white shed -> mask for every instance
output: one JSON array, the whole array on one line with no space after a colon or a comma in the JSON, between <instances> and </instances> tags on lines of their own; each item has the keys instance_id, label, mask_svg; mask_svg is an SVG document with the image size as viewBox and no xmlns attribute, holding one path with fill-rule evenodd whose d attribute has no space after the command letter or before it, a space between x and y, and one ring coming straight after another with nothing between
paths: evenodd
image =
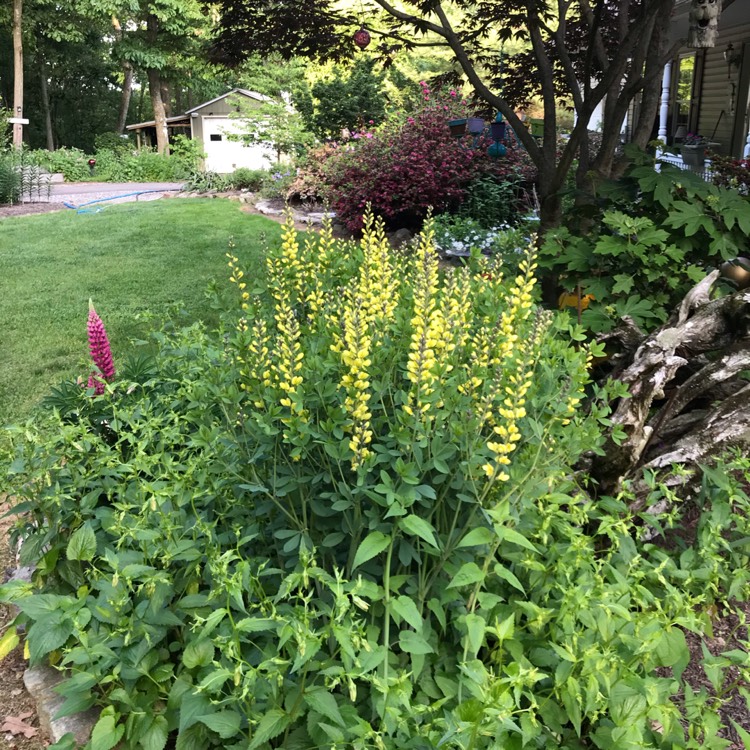
<instances>
[{"instance_id":1,"label":"white shed","mask_svg":"<svg viewBox=\"0 0 750 750\"><path fill-rule=\"evenodd\" d=\"M216 98L192 108L182 115L167 118L167 126L170 137L180 134L189 134L192 139L198 141L206 155L203 166L203 170L228 174L241 167L253 169L264 169L276 164L276 154L269 146L247 145L229 137L243 132L245 123L240 116L243 110L260 106L271 99L259 93L236 88ZM154 145L156 141L156 124L154 120L126 126L128 131L135 133L138 145Z\"/></svg>"},{"instance_id":2,"label":"white shed","mask_svg":"<svg viewBox=\"0 0 750 750\"><path fill-rule=\"evenodd\" d=\"M204 166L206 170L224 174L233 172L237 168L263 169L273 165L276 160L274 151L267 146L255 145L245 145L240 141L231 139L230 136L240 134L243 129L243 121L238 115L246 108L260 105L271 99L261 94L243 89L236 88L208 102L199 105L187 111L186 115L190 117L191 137L200 142L206 155Z\"/></svg>"}]
</instances>

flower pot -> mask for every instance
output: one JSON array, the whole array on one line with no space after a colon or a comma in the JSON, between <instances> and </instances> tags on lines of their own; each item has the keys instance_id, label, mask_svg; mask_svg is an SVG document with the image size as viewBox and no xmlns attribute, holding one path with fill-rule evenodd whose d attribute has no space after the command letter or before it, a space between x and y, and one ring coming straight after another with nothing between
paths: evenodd
<instances>
[{"instance_id":1,"label":"flower pot","mask_svg":"<svg viewBox=\"0 0 750 750\"><path fill-rule=\"evenodd\" d=\"M703 168L705 163L705 145L682 145L681 148L682 159L684 164L691 167Z\"/></svg>"},{"instance_id":2,"label":"flower pot","mask_svg":"<svg viewBox=\"0 0 750 750\"><path fill-rule=\"evenodd\" d=\"M457 119L455 120L449 121L448 125L449 125L451 135L455 137L462 137L466 131L467 119Z\"/></svg>"},{"instance_id":3,"label":"flower pot","mask_svg":"<svg viewBox=\"0 0 750 750\"><path fill-rule=\"evenodd\" d=\"M468 132L472 135L478 135L482 134L485 128L485 121L481 118L475 117L468 118L467 128Z\"/></svg>"}]
</instances>

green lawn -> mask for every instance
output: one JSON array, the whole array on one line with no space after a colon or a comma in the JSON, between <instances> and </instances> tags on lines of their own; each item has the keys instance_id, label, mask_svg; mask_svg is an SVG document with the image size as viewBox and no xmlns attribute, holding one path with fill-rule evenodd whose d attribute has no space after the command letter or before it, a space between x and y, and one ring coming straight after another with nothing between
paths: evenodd
<instances>
[{"instance_id":1,"label":"green lawn","mask_svg":"<svg viewBox=\"0 0 750 750\"><path fill-rule=\"evenodd\" d=\"M52 385L68 377L88 374L86 327L89 297L93 300L110 336L115 358L129 348L129 342L144 332L146 325L140 317L146 310L161 317L176 303L183 303L187 323L197 319L216 320L205 293L211 279L224 280L228 275L225 256L230 238L234 237L235 251L251 280L255 272L262 273L265 244L280 237L280 225L262 217L242 213L237 203L216 199L186 199L111 206L100 213L77 214L73 211L0 220L0 321L0 425L26 417Z\"/></svg>"}]
</instances>

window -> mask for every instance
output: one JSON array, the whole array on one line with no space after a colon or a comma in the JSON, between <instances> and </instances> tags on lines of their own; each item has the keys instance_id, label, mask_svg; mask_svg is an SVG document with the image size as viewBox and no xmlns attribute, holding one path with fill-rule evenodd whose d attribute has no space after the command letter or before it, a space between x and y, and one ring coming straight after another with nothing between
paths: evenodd
<instances>
[{"instance_id":1,"label":"window","mask_svg":"<svg viewBox=\"0 0 750 750\"><path fill-rule=\"evenodd\" d=\"M675 96L674 118L673 131L676 131L678 127L683 126L690 131L691 112L691 108L693 104L693 98L695 63L696 59L694 53L687 55L681 56L678 61L677 82Z\"/></svg>"},{"instance_id":2,"label":"window","mask_svg":"<svg viewBox=\"0 0 750 750\"><path fill-rule=\"evenodd\" d=\"M222 141L222 135L220 134L210 134L210 141Z\"/></svg>"}]
</instances>

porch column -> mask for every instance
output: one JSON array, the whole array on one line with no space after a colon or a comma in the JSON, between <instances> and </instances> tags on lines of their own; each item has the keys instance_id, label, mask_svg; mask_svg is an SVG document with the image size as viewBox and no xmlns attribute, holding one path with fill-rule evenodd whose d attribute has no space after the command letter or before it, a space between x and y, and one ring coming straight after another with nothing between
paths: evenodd
<instances>
[{"instance_id":1,"label":"porch column","mask_svg":"<svg viewBox=\"0 0 750 750\"><path fill-rule=\"evenodd\" d=\"M657 138L666 144L668 133L668 124L669 106L670 90L672 67L672 62L671 60L666 63L663 74L661 99L659 115L659 126ZM658 149L656 155L658 159L663 153L663 149Z\"/></svg>"}]
</instances>

